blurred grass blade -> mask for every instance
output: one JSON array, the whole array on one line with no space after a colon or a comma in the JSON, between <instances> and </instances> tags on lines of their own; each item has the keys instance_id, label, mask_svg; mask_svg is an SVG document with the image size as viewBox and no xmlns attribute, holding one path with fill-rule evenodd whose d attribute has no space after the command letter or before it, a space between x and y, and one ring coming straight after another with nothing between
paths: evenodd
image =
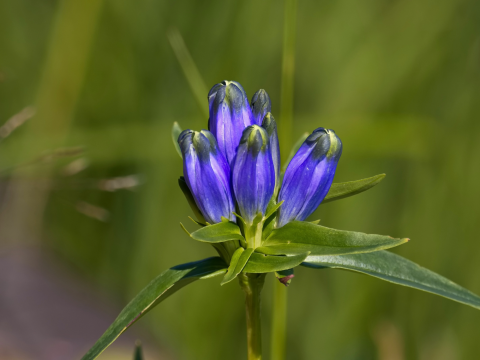
<instances>
[{"instance_id":1,"label":"blurred grass blade","mask_svg":"<svg viewBox=\"0 0 480 360\"><path fill-rule=\"evenodd\" d=\"M282 172L286 172L285 171L288 166L288 165L298 150L309 135L309 133L305 132L297 141L293 146L290 151L289 156L287 160L284 164L282 168Z\"/></svg>"},{"instance_id":2,"label":"blurred grass blade","mask_svg":"<svg viewBox=\"0 0 480 360\"><path fill-rule=\"evenodd\" d=\"M349 270L365 274L397 284L425 291L480 309L480 297L447 279L402 257L387 251L379 251L379 252L350 255L332 256L309 256L302 265L307 267L316 268L336 268Z\"/></svg>"},{"instance_id":3,"label":"blurred grass blade","mask_svg":"<svg viewBox=\"0 0 480 360\"><path fill-rule=\"evenodd\" d=\"M340 183L333 183L326 197L322 202L322 204L356 195L369 189L376 185L380 182L385 178L386 174L381 174L368 178L360 180Z\"/></svg>"},{"instance_id":4,"label":"blurred grass blade","mask_svg":"<svg viewBox=\"0 0 480 360\"><path fill-rule=\"evenodd\" d=\"M239 273L243 270L246 264L253 252L253 248L244 249L240 246L235 252L232 257L228 271L225 275L221 283L223 285L235 279Z\"/></svg>"},{"instance_id":5,"label":"blurred grass blade","mask_svg":"<svg viewBox=\"0 0 480 360\"><path fill-rule=\"evenodd\" d=\"M112 324L81 360L93 360L100 354L129 327L149 311L161 302L181 288L199 279L204 279L223 274L226 270L227 265L220 257L212 257L200 261L179 265L171 268L163 272L142 290L121 312Z\"/></svg>"},{"instance_id":6,"label":"blurred grass blade","mask_svg":"<svg viewBox=\"0 0 480 360\"><path fill-rule=\"evenodd\" d=\"M290 269L295 267L299 265L306 259L309 254L308 252L306 253L293 256L272 256L261 254L255 252L251 255L249 260L243 269L243 272L248 273L264 273L280 271Z\"/></svg>"},{"instance_id":7,"label":"blurred grass blade","mask_svg":"<svg viewBox=\"0 0 480 360\"><path fill-rule=\"evenodd\" d=\"M134 355L134 360L144 360L142 349L142 346L140 341L137 341L136 344Z\"/></svg>"},{"instance_id":8,"label":"blurred grass blade","mask_svg":"<svg viewBox=\"0 0 480 360\"><path fill-rule=\"evenodd\" d=\"M205 116L208 116L208 110L207 101L208 89L190 53L187 48L182 36L177 28L172 28L167 34L168 39L187 80L200 108Z\"/></svg>"},{"instance_id":9,"label":"blurred grass blade","mask_svg":"<svg viewBox=\"0 0 480 360\"><path fill-rule=\"evenodd\" d=\"M172 128L171 134L172 136L172 140L175 148L180 157L183 158L181 150L179 145L178 142L179 135L181 134L182 130L182 129L177 122L174 122Z\"/></svg>"},{"instance_id":10,"label":"blurred grass blade","mask_svg":"<svg viewBox=\"0 0 480 360\"><path fill-rule=\"evenodd\" d=\"M198 241L211 243L226 242L224 241L239 240L245 243L245 240L242 235L239 227L234 223L230 221L226 222L222 222L204 227L191 233L192 238Z\"/></svg>"},{"instance_id":11,"label":"blurred grass blade","mask_svg":"<svg viewBox=\"0 0 480 360\"><path fill-rule=\"evenodd\" d=\"M409 239L398 239L388 236L340 230L333 229L307 222L293 221L278 229L273 230L269 237L262 243L262 247L257 248L256 251L266 254L273 255L297 255L309 252L313 255L337 255L370 252L387 249L393 247L406 243Z\"/></svg>"},{"instance_id":12,"label":"blurred grass blade","mask_svg":"<svg viewBox=\"0 0 480 360\"><path fill-rule=\"evenodd\" d=\"M279 126L280 132L279 137L280 143L283 149L282 156L285 157L286 152L291 146L291 136L293 128L293 112L294 90L295 56L296 24L297 0L285 0L284 5L284 25L283 44L282 65L281 88L281 96L280 111Z\"/></svg>"}]
</instances>

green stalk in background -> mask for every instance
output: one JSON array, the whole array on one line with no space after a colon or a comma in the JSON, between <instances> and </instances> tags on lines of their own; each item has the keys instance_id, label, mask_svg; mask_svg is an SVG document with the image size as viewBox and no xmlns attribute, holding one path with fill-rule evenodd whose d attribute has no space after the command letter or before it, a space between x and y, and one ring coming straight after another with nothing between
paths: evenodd
<instances>
[{"instance_id":1,"label":"green stalk in background","mask_svg":"<svg viewBox=\"0 0 480 360\"><path fill-rule=\"evenodd\" d=\"M35 102L36 114L26 127L15 153L19 163L32 161L46 152L63 146L68 136L77 102L84 82L95 33L99 21L103 0L62 0L59 4L53 25L46 59ZM3 206L0 224L1 237L14 242L39 241L42 233L42 220L50 192L49 185L34 187L22 180L26 178L44 179L42 183L47 185L52 171L49 165L38 168L20 168L13 173L9 185L9 199Z\"/></svg>"},{"instance_id":2,"label":"green stalk in background","mask_svg":"<svg viewBox=\"0 0 480 360\"><path fill-rule=\"evenodd\" d=\"M281 88L281 105L279 123L279 136L282 146L281 150L283 159L287 159L288 153L292 145L291 135L293 127L293 106L294 84L295 56L296 20L297 4L297 0L285 0L284 15L284 33ZM287 288L277 280L274 285L271 339L271 358L277 360L285 360L286 346L287 298Z\"/></svg>"},{"instance_id":3,"label":"green stalk in background","mask_svg":"<svg viewBox=\"0 0 480 360\"><path fill-rule=\"evenodd\" d=\"M208 109L206 101L205 101L208 90L202 77L180 33L177 28L172 28L167 35L169 41L172 48L181 67L200 108L203 114L208 117Z\"/></svg>"}]
</instances>

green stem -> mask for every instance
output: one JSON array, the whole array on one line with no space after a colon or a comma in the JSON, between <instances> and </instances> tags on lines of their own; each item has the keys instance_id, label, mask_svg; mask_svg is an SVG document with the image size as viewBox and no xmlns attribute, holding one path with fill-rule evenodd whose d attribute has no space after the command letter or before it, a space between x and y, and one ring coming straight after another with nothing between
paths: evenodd
<instances>
[{"instance_id":1,"label":"green stem","mask_svg":"<svg viewBox=\"0 0 480 360\"><path fill-rule=\"evenodd\" d=\"M274 289L273 306L271 340L271 358L276 360L285 358L285 354L286 348L285 344L286 338L286 328L287 306L287 290L286 286L275 280Z\"/></svg>"},{"instance_id":2,"label":"green stem","mask_svg":"<svg viewBox=\"0 0 480 360\"><path fill-rule=\"evenodd\" d=\"M263 287L265 278L265 274L249 274L241 273L239 277L240 284L245 293L246 298L245 302L246 310L247 338L247 342L248 360L262 360L261 328L260 304L261 296L261 291Z\"/></svg>"},{"instance_id":3,"label":"green stem","mask_svg":"<svg viewBox=\"0 0 480 360\"><path fill-rule=\"evenodd\" d=\"M293 129L293 106L294 84L295 58L296 22L297 4L297 0L285 0L284 7L284 31L282 65L281 96L281 103L279 129L280 143L282 147L282 158L287 159L292 145L291 136ZM276 282L274 290L271 343L272 360L285 360L286 344L287 291L282 284Z\"/></svg>"},{"instance_id":4,"label":"green stem","mask_svg":"<svg viewBox=\"0 0 480 360\"><path fill-rule=\"evenodd\" d=\"M283 160L287 158L292 145L291 136L293 128L292 124L293 120L293 106L294 84L295 58L296 17L297 0L285 0L284 15L284 32L283 47L282 64L280 118L279 124L280 134L280 143L282 147L282 154Z\"/></svg>"}]
</instances>

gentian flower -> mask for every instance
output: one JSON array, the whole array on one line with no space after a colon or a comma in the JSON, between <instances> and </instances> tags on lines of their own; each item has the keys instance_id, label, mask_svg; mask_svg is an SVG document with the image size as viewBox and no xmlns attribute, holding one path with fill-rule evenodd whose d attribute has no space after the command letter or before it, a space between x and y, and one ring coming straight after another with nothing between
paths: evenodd
<instances>
[{"instance_id":1,"label":"gentian flower","mask_svg":"<svg viewBox=\"0 0 480 360\"><path fill-rule=\"evenodd\" d=\"M294 220L303 221L316 210L327 194L333 181L337 165L342 152L342 143L333 130L324 129L320 127L315 130L304 142L287 167L279 195L278 201L285 201L280 208L277 223L277 227L281 227L287 223Z\"/></svg>"},{"instance_id":2,"label":"gentian flower","mask_svg":"<svg viewBox=\"0 0 480 360\"><path fill-rule=\"evenodd\" d=\"M272 154L272 158L275 171L275 194L277 194L280 183L280 171L281 165L280 154L279 141L277 131L277 125L275 120L272 114L268 112L263 119L261 126L266 130L270 140L270 146Z\"/></svg>"},{"instance_id":3,"label":"gentian flower","mask_svg":"<svg viewBox=\"0 0 480 360\"><path fill-rule=\"evenodd\" d=\"M239 83L231 81L224 81L213 86L208 95L210 116L209 121L209 129L217 140L219 149L224 155L230 165L232 164L243 131L246 127L255 124L246 93Z\"/></svg>"},{"instance_id":4,"label":"gentian flower","mask_svg":"<svg viewBox=\"0 0 480 360\"><path fill-rule=\"evenodd\" d=\"M275 172L270 145L270 141L266 130L259 126L255 125L248 127L244 130L238 147L238 151L232 169L232 180L235 197L239 207L241 215L248 224L252 224L255 217L259 214L265 214L267 206L274 192L275 184Z\"/></svg>"},{"instance_id":5,"label":"gentian flower","mask_svg":"<svg viewBox=\"0 0 480 360\"><path fill-rule=\"evenodd\" d=\"M252 98L251 103L251 108L253 116L254 124L261 125L264 118L267 113L271 112L271 101L266 91L261 89L256 92Z\"/></svg>"},{"instance_id":6,"label":"gentian flower","mask_svg":"<svg viewBox=\"0 0 480 360\"><path fill-rule=\"evenodd\" d=\"M222 216L228 219L235 220L233 213L235 209L231 188L230 169L228 164L223 154L219 151L216 139L209 131L203 130L199 132L189 130L185 130L180 135L178 141L183 154L184 174L185 181L193 196L197 205L207 222L212 223L220 223Z\"/></svg>"}]
</instances>

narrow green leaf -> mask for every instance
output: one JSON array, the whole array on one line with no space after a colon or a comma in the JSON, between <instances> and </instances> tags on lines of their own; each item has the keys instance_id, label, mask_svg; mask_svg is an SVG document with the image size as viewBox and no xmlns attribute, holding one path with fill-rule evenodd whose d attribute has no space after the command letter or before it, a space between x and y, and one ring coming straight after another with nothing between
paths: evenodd
<instances>
[{"instance_id":1,"label":"narrow green leaf","mask_svg":"<svg viewBox=\"0 0 480 360\"><path fill-rule=\"evenodd\" d=\"M293 146L290 152L289 156L287 160L284 164L282 168L282 172L285 172L286 169L291 160L297 152L303 143L307 138L309 135L308 131L307 133L306 131L297 141Z\"/></svg>"},{"instance_id":2,"label":"narrow green leaf","mask_svg":"<svg viewBox=\"0 0 480 360\"><path fill-rule=\"evenodd\" d=\"M242 271L253 252L253 248L242 249L244 248L238 248L233 255L228 271L225 275L221 283L223 285L235 279L240 272Z\"/></svg>"},{"instance_id":3,"label":"narrow green leaf","mask_svg":"<svg viewBox=\"0 0 480 360\"><path fill-rule=\"evenodd\" d=\"M228 241L235 240L239 240L245 243L245 240L242 235L240 229L237 224L230 221L228 222L222 222L204 227L193 232L189 235L194 239L202 242L215 243Z\"/></svg>"},{"instance_id":4,"label":"narrow green leaf","mask_svg":"<svg viewBox=\"0 0 480 360\"><path fill-rule=\"evenodd\" d=\"M309 252L313 255L336 255L369 252L381 250L400 245L408 241L410 239L397 239L387 236L339 230L333 229L307 222L293 221L278 229L273 230L269 237L262 243L262 247L256 249L257 252L273 255L295 255Z\"/></svg>"},{"instance_id":5,"label":"narrow green leaf","mask_svg":"<svg viewBox=\"0 0 480 360\"><path fill-rule=\"evenodd\" d=\"M204 223L202 223L196 220L189 216L188 217L189 219L196 224L202 227L208 226Z\"/></svg>"},{"instance_id":6,"label":"narrow green leaf","mask_svg":"<svg viewBox=\"0 0 480 360\"><path fill-rule=\"evenodd\" d=\"M274 227L276 219L276 217L271 215L278 209L275 197L272 197L267 206L266 213L268 216L265 217L265 221L263 226L262 235L262 240L267 239ZM276 209L273 211L272 213L272 209Z\"/></svg>"},{"instance_id":7,"label":"narrow green leaf","mask_svg":"<svg viewBox=\"0 0 480 360\"><path fill-rule=\"evenodd\" d=\"M290 269L295 267L302 263L306 259L309 254L307 251L307 253L291 256L270 256L255 252L251 255L249 260L243 269L243 272L248 273L264 273L280 271Z\"/></svg>"},{"instance_id":8,"label":"narrow green leaf","mask_svg":"<svg viewBox=\"0 0 480 360\"><path fill-rule=\"evenodd\" d=\"M359 254L335 256L309 256L302 265L307 267L316 268L336 268L354 271L365 274L397 284L425 291L480 309L480 297L466 289L445 278L402 257L387 251L380 251L378 252Z\"/></svg>"},{"instance_id":9,"label":"narrow green leaf","mask_svg":"<svg viewBox=\"0 0 480 360\"><path fill-rule=\"evenodd\" d=\"M200 261L179 265L171 268L165 271L158 276L151 282L122 310L116 319L88 352L82 358L82 360L93 360L100 354L130 326L161 302L184 286L199 279L204 279L216 276L225 273L227 265L220 257L212 257Z\"/></svg>"},{"instance_id":10,"label":"narrow green leaf","mask_svg":"<svg viewBox=\"0 0 480 360\"><path fill-rule=\"evenodd\" d=\"M376 185L385 178L386 174L381 174L372 177L360 180L340 183L333 183L326 197L322 202L322 204L352 196L358 194L367 190L371 188Z\"/></svg>"},{"instance_id":11,"label":"narrow green leaf","mask_svg":"<svg viewBox=\"0 0 480 360\"><path fill-rule=\"evenodd\" d=\"M266 216L265 214L264 219L267 219L275 213L280 207L284 202L284 200L282 200L282 201L272 206L271 208L267 207Z\"/></svg>"},{"instance_id":12,"label":"narrow green leaf","mask_svg":"<svg viewBox=\"0 0 480 360\"><path fill-rule=\"evenodd\" d=\"M134 360L141 360L145 359L143 357L142 346L140 341L137 341L136 343L134 355Z\"/></svg>"},{"instance_id":13,"label":"narrow green leaf","mask_svg":"<svg viewBox=\"0 0 480 360\"><path fill-rule=\"evenodd\" d=\"M179 135L181 134L182 130L178 123L176 122L174 122L172 128L171 134L173 143L177 152L181 158L183 158L181 150L179 145L178 142Z\"/></svg>"}]
</instances>

